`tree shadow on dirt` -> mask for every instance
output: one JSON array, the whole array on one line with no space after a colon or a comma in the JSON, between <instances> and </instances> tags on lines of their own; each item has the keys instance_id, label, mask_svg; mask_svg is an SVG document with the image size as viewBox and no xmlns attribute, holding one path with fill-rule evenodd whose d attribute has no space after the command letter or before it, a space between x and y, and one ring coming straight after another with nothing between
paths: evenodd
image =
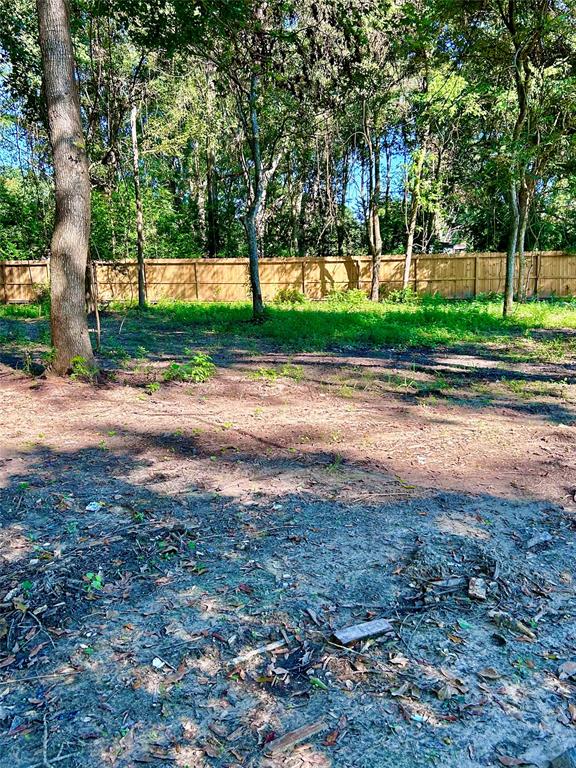
<instances>
[{"instance_id":1,"label":"tree shadow on dirt","mask_svg":"<svg viewBox=\"0 0 576 768\"><path fill-rule=\"evenodd\" d=\"M108 763L195 766L291 766L292 754L266 758L265 741L293 728L324 718L327 732L300 751L301 764L326 768L429 765L432 753L447 766L471 766L491 758L496 746L516 749L532 736L529 725L515 719L512 737L508 715L477 689L475 673L485 666L497 666L505 680L512 674L516 710L537 707L550 735L564 732L557 721L558 694L547 690L556 662L536 656L537 648L561 647L571 630L571 618L561 612L570 595L554 588L569 557L569 521L558 507L545 501L512 501L496 496L409 487L373 464L384 498L367 483L366 466L352 461L328 469L326 453L310 451L300 459L263 455L260 443L214 454L222 434L193 437L107 424L127 445L113 450L79 447L69 452L38 446L9 460L8 482L0 492L3 590L0 617L1 672L9 692L2 695L4 759L17 766L41 763L44 717L51 757L76 752L68 764L92 768ZM392 619L395 633L372 646L349 651L330 644L332 629L379 615ZM528 653L524 639L490 621L489 607L523 618L551 609L554 621L543 620L531 659L539 658L535 669L513 666ZM466 586L473 575L491 584L487 604L469 599ZM263 651L244 664L231 660L267 643L287 641L278 654ZM268 489L243 492L241 482L257 473L269 478ZM328 482L299 486L310 466ZM528 539L547 532L535 556ZM418 745L406 758L405 739ZM444 592L450 579L458 581L456 590ZM270 441L282 445L280 432Z\"/></svg>"}]
</instances>

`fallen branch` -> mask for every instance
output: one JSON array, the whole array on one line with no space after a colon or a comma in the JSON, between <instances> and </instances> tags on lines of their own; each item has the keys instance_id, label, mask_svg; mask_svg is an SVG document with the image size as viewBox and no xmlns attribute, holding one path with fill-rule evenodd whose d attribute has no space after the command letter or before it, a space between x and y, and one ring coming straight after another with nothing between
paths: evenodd
<instances>
[{"instance_id":1,"label":"fallen branch","mask_svg":"<svg viewBox=\"0 0 576 768\"><path fill-rule=\"evenodd\" d=\"M392 634L394 630L390 622L384 619L380 619L358 624L335 631L333 636L343 645L347 645L358 641L376 637L386 634Z\"/></svg>"},{"instance_id":2,"label":"fallen branch","mask_svg":"<svg viewBox=\"0 0 576 768\"><path fill-rule=\"evenodd\" d=\"M321 720L297 729L281 737L276 739L268 744L265 750L266 756L275 756L299 744L323 730L325 730L327 727L324 721Z\"/></svg>"}]
</instances>

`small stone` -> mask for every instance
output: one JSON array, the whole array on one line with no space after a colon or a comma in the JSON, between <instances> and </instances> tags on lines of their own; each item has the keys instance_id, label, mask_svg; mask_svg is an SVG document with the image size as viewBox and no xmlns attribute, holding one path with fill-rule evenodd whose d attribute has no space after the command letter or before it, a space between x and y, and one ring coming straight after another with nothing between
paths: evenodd
<instances>
[{"instance_id":1,"label":"small stone","mask_svg":"<svg viewBox=\"0 0 576 768\"><path fill-rule=\"evenodd\" d=\"M558 674L560 680L565 680L569 678L576 678L576 662L572 661L567 661L560 666Z\"/></svg>"},{"instance_id":2,"label":"small stone","mask_svg":"<svg viewBox=\"0 0 576 768\"><path fill-rule=\"evenodd\" d=\"M553 540L553 536L547 532L543 532L545 533L538 534L534 536L528 541L527 545L527 549L531 549L543 544L551 542Z\"/></svg>"},{"instance_id":3,"label":"small stone","mask_svg":"<svg viewBox=\"0 0 576 768\"><path fill-rule=\"evenodd\" d=\"M483 579L474 577L470 579L468 588L468 592L469 596L475 599L482 600L486 600L487 596L487 590L486 583Z\"/></svg>"},{"instance_id":4,"label":"small stone","mask_svg":"<svg viewBox=\"0 0 576 768\"><path fill-rule=\"evenodd\" d=\"M85 510L88 512L92 512L96 513L100 511L104 505L100 502L93 501L86 505Z\"/></svg>"},{"instance_id":5,"label":"small stone","mask_svg":"<svg viewBox=\"0 0 576 768\"><path fill-rule=\"evenodd\" d=\"M163 669L166 665L166 664L163 660L158 657L154 657L151 663L152 665L155 669Z\"/></svg>"}]
</instances>

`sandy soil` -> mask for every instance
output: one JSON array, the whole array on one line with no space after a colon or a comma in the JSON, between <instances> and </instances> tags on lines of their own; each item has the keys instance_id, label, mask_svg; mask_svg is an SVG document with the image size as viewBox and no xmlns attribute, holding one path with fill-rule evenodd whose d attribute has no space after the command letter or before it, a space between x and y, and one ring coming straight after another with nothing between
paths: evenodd
<instances>
[{"instance_id":1,"label":"sandy soil","mask_svg":"<svg viewBox=\"0 0 576 768\"><path fill-rule=\"evenodd\" d=\"M34 379L0 366L0 765L5 766L228 766L359 768L431 766L543 765L576 741L576 658L575 543L576 440L571 360L558 365L510 364L497 356L463 351L306 355L291 356L219 344L216 376L204 385L164 384L154 393L144 387L167 361L128 366L106 385ZM375 618L389 619L394 633L347 648L333 642L335 629ZM326 727L301 745L270 756L275 738L321 719ZM485 601L468 596L469 579L481 578L487 591ZM237 657L273 642L285 644L238 663Z\"/></svg>"}]
</instances>

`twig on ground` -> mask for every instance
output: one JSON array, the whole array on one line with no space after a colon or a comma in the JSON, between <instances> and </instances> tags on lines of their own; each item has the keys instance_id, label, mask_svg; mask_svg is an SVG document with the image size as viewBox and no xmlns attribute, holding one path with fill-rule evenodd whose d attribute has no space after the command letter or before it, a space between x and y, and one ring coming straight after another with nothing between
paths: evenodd
<instances>
[{"instance_id":1,"label":"twig on ground","mask_svg":"<svg viewBox=\"0 0 576 768\"><path fill-rule=\"evenodd\" d=\"M70 753L53 758L51 762L52 764L60 762L70 758L75 757L81 754L80 752L76 752ZM45 763L41 762L42 763L37 763L27 766L27 768L45 768Z\"/></svg>"},{"instance_id":2,"label":"twig on ground","mask_svg":"<svg viewBox=\"0 0 576 768\"><path fill-rule=\"evenodd\" d=\"M51 764L48 759L47 753L48 747L48 739L49 735L48 730L47 716L44 712L43 721L43 760L42 765L46 768L52 768Z\"/></svg>"},{"instance_id":3,"label":"twig on ground","mask_svg":"<svg viewBox=\"0 0 576 768\"><path fill-rule=\"evenodd\" d=\"M23 683L44 679L63 677L67 677L71 675L79 674L84 670L70 670L66 672L42 674L20 678L13 678L1 681L3 685Z\"/></svg>"}]
</instances>

